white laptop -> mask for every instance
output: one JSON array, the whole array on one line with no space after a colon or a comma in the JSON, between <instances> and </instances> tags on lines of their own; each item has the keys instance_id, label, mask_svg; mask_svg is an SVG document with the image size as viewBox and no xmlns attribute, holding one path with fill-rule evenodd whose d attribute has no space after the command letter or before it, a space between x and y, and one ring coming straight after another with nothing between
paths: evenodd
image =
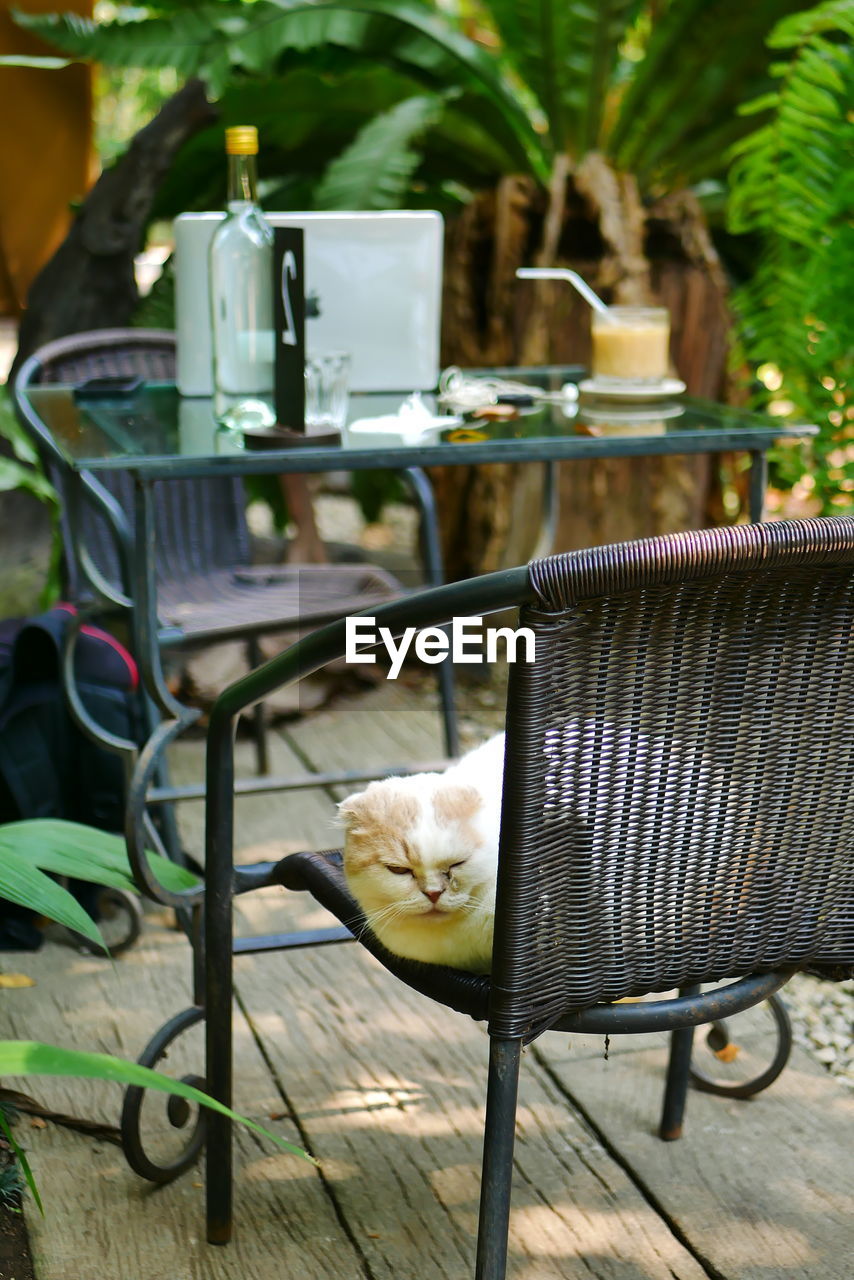
<instances>
[{"instance_id":1,"label":"white laptop","mask_svg":"<svg viewBox=\"0 0 854 1280\"><path fill-rule=\"evenodd\" d=\"M434 211L328 212L266 213L272 226L299 226L305 231L306 349L308 355L334 350L350 352L352 391L398 391L404 393L435 388L438 380L443 241L443 218ZM212 394L207 248L223 212L180 214L175 221L177 388L183 396L203 396Z\"/></svg>"}]
</instances>

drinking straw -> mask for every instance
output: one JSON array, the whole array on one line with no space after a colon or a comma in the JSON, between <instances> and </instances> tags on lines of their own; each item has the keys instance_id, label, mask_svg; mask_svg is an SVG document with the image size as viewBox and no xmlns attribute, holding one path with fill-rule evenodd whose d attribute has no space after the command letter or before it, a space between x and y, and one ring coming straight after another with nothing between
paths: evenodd
<instances>
[{"instance_id":1,"label":"drinking straw","mask_svg":"<svg viewBox=\"0 0 854 1280\"><path fill-rule=\"evenodd\" d=\"M559 279L569 281L593 309L605 316L610 318L610 311L608 307L598 296L581 276L573 270L564 268L540 268L522 267L517 269L516 276L523 279Z\"/></svg>"}]
</instances>

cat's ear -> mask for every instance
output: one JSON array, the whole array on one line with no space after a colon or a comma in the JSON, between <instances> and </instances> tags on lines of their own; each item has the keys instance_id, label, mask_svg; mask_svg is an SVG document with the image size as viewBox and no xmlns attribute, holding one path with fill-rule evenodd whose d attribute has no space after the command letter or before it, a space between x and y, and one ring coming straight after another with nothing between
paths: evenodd
<instances>
[{"instance_id":1,"label":"cat's ear","mask_svg":"<svg viewBox=\"0 0 854 1280\"><path fill-rule=\"evenodd\" d=\"M483 802L481 794L474 786L454 784L438 788L433 798L433 804L435 815L440 822L464 822L473 817Z\"/></svg>"},{"instance_id":2,"label":"cat's ear","mask_svg":"<svg viewBox=\"0 0 854 1280\"><path fill-rule=\"evenodd\" d=\"M338 806L338 824L342 826L348 831L355 831L363 821L370 806L370 801L365 791L353 795L340 802Z\"/></svg>"}]
</instances>

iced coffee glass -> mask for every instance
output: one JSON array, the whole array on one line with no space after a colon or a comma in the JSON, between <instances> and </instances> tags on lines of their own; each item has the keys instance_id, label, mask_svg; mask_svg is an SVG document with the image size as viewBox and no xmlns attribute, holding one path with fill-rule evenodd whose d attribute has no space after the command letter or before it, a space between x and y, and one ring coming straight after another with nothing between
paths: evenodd
<instances>
[{"instance_id":1,"label":"iced coffee glass","mask_svg":"<svg viewBox=\"0 0 854 1280\"><path fill-rule=\"evenodd\" d=\"M634 383L655 384L667 378L669 366L669 341L670 325L668 309L661 307L637 306L610 306L607 313L594 312L592 318L592 375L595 381L618 388Z\"/></svg>"}]
</instances>

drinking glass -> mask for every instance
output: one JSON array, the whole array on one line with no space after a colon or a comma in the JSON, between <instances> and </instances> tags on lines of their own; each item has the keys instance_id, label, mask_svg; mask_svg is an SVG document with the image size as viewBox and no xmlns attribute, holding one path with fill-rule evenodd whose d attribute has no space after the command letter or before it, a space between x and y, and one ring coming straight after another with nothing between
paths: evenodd
<instances>
[{"instance_id":1,"label":"drinking glass","mask_svg":"<svg viewBox=\"0 0 854 1280\"><path fill-rule=\"evenodd\" d=\"M319 429L332 429L343 430L347 417L349 390L350 358L349 353L337 351L307 356L305 367L305 424L308 432Z\"/></svg>"},{"instance_id":2,"label":"drinking glass","mask_svg":"<svg viewBox=\"0 0 854 1280\"><path fill-rule=\"evenodd\" d=\"M667 378L669 366L669 347L670 323L668 310L662 307L610 306L606 315L594 311L591 324L592 346L592 375L597 381L619 387L628 383L655 383Z\"/></svg>"}]
</instances>

